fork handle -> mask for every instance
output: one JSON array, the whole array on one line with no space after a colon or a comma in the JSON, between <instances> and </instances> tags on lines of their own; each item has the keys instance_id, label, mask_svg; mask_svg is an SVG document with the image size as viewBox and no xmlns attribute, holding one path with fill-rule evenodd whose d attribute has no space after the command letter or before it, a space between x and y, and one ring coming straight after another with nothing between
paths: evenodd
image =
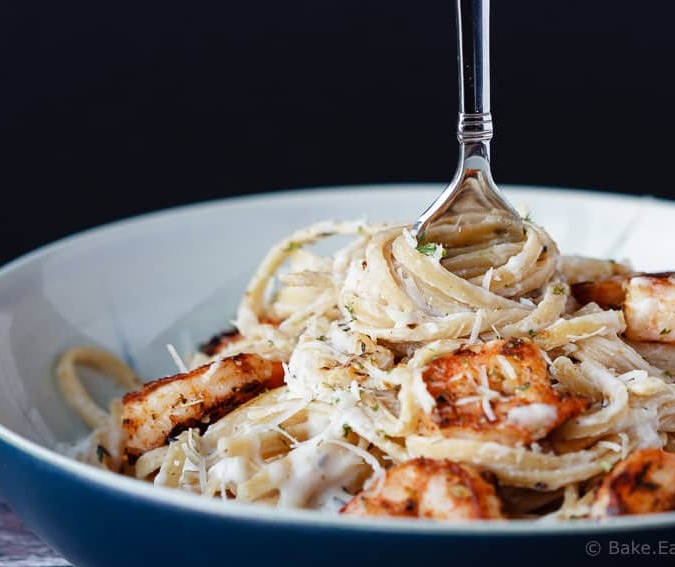
<instances>
[{"instance_id":1,"label":"fork handle","mask_svg":"<svg viewBox=\"0 0 675 567\"><path fill-rule=\"evenodd\" d=\"M465 158L468 150L471 155L481 154L485 159L489 159L489 142L493 135L493 127L490 109L489 37L489 22L490 0L456 0L460 99L459 117L457 134L460 144L465 145Z\"/></svg>"}]
</instances>

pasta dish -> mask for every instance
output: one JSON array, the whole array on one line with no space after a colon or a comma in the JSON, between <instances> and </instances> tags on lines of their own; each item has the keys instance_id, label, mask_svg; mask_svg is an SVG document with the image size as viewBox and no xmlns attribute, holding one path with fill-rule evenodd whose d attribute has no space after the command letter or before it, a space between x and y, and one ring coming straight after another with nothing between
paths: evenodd
<instances>
[{"instance_id":1,"label":"pasta dish","mask_svg":"<svg viewBox=\"0 0 675 567\"><path fill-rule=\"evenodd\" d=\"M526 217L521 238L513 239L502 218L490 215L466 214L432 228L426 242L418 243L405 225L326 221L301 229L273 247L253 275L237 311L234 327L203 344L186 362L171 348L179 373L144 383L115 356L94 346L77 346L63 353L57 367L58 380L67 401L93 431L77 457L93 465L160 485L227 500L322 510L346 515L419 517L441 520L532 518L567 520L675 510L675 311L675 275L635 273L629 265L606 260L561 255L549 233ZM130 391L106 410L94 403L77 371L83 366L94 367ZM333 237L349 242L330 255L316 253L313 243Z\"/></svg>"}]
</instances>

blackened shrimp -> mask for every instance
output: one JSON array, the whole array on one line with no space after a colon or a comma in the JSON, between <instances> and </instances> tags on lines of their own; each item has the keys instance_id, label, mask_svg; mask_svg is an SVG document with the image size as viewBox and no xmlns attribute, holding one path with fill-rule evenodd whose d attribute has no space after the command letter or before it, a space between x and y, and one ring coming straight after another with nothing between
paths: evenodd
<instances>
[{"instance_id":1,"label":"blackened shrimp","mask_svg":"<svg viewBox=\"0 0 675 567\"><path fill-rule=\"evenodd\" d=\"M266 388L273 388L283 384L283 369L280 362L271 361L254 354L242 354L201 366L187 373L162 378L145 384L141 390L126 394L122 401L122 426L126 436L125 452L131 457L137 457L149 450L164 445L169 437L190 427L204 427L260 393Z\"/></svg>"},{"instance_id":2,"label":"blackened shrimp","mask_svg":"<svg viewBox=\"0 0 675 567\"><path fill-rule=\"evenodd\" d=\"M427 367L423 376L429 392L436 401L436 408L423 420L422 433L495 441L513 446L530 444L542 438L569 418L578 414L588 407L589 402L583 397L563 394L554 389L545 360L538 346L528 339L513 338L463 346L454 352L434 359Z\"/></svg>"},{"instance_id":3,"label":"blackened shrimp","mask_svg":"<svg viewBox=\"0 0 675 567\"><path fill-rule=\"evenodd\" d=\"M604 309L622 309L626 322L625 336L628 340L667 343L675 343L675 272L643 274L629 276L615 276L606 280L576 283L572 287L572 292L576 300L582 304L594 302Z\"/></svg>"},{"instance_id":4,"label":"blackened shrimp","mask_svg":"<svg viewBox=\"0 0 675 567\"><path fill-rule=\"evenodd\" d=\"M651 448L638 450L616 465L612 471L605 477L597 493L592 510L592 516L598 518L611 516L654 513L670 511L675 511L675 454L658 449Z\"/></svg>"},{"instance_id":5,"label":"blackened shrimp","mask_svg":"<svg viewBox=\"0 0 675 567\"><path fill-rule=\"evenodd\" d=\"M472 467L445 460L435 460L423 458L416 458L393 467L386 472L386 477L380 482L375 481L373 485L359 493L342 508L341 514L364 517L383 516L421 518L440 520L503 519L502 504L494 485L482 477L478 471Z\"/></svg>"}]
</instances>

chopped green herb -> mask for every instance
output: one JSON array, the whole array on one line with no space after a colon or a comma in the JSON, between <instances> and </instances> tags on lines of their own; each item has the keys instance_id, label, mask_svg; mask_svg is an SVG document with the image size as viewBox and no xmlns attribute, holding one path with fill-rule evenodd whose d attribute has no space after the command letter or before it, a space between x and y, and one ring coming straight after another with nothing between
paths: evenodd
<instances>
[{"instance_id":1,"label":"chopped green herb","mask_svg":"<svg viewBox=\"0 0 675 567\"><path fill-rule=\"evenodd\" d=\"M416 248L417 251L425 255L430 256L434 256L437 252L439 245L434 243L426 243L422 244L419 244ZM442 252L441 253L441 257L447 257L447 251L441 247Z\"/></svg>"},{"instance_id":2,"label":"chopped green herb","mask_svg":"<svg viewBox=\"0 0 675 567\"><path fill-rule=\"evenodd\" d=\"M528 336L531 338L533 338L537 336L537 332L535 330L531 329L529 329L528 332Z\"/></svg>"},{"instance_id":3,"label":"chopped green herb","mask_svg":"<svg viewBox=\"0 0 675 567\"><path fill-rule=\"evenodd\" d=\"M349 313L353 318L354 312L354 308L352 304L347 304L344 307Z\"/></svg>"},{"instance_id":4,"label":"chopped green herb","mask_svg":"<svg viewBox=\"0 0 675 567\"><path fill-rule=\"evenodd\" d=\"M324 342L327 341L327 337L324 335L319 335L321 336L317 337L317 340Z\"/></svg>"},{"instance_id":5,"label":"chopped green herb","mask_svg":"<svg viewBox=\"0 0 675 567\"><path fill-rule=\"evenodd\" d=\"M604 460L600 462L601 468L602 466L603 471L607 473L611 471L612 467L612 464L609 462Z\"/></svg>"},{"instance_id":6,"label":"chopped green herb","mask_svg":"<svg viewBox=\"0 0 675 567\"><path fill-rule=\"evenodd\" d=\"M528 222L532 222L531 212L527 212L523 218L523 220Z\"/></svg>"},{"instance_id":7,"label":"chopped green herb","mask_svg":"<svg viewBox=\"0 0 675 567\"><path fill-rule=\"evenodd\" d=\"M565 286L561 285L555 285L552 290L553 295L564 295L565 293Z\"/></svg>"},{"instance_id":8,"label":"chopped green herb","mask_svg":"<svg viewBox=\"0 0 675 567\"><path fill-rule=\"evenodd\" d=\"M375 403L375 404L371 406L371 410L374 411L378 411L379 409L379 404Z\"/></svg>"},{"instance_id":9,"label":"chopped green herb","mask_svg":"<svg viewBox=\"0 0 675 567\"><path fill-rule=\"evenodd\" d=\"M530 381L525 383L516 387L515 390L518 391L525 391L529 389L531 385Z\"/></svg>"},{"instance_id":10,"label":"chopped green herb","mask_svg":"<svg viewBox=\"0 0 675 567\"><path fill-rule=\"evenodd\" d=\"M342 425L343 435L343 437L347 437L349 435L352 430L351 426L350 426L346 423Z\"/></svg>"},{"instance_id":11,"label":"chopped green herb","mask_svg":"<svg viewBox=\"0 0 675 567\"><path fill-rule=\"evenodd\" d=\"M288 243L288 245L284 248L283 252L289 252L300 249L302 245L300 243L293 241L292 241Z\"/></svg>"},{"instance_id":12,"label":"chopped green herb","mask_svg":"<svg viewBox=\"0 0 675 567\"><path fill-rule=\"evenodd\" d=\"M660 335L664 335L672 333L670 328L664 328L660 331Z\"/></svg>"},{"instance_id":13,"label":"chopped green herb","mask_svg":"<svg viewBox=\"0 0 675 567\"><path fill-rule=\"evenodd\" d=\"M96 448L96 452L97 460L102 463L103 461L104 456L110 457L110 453L109 452L105 447L99 444L98 444Z\"/></svg>"}]
</instances>

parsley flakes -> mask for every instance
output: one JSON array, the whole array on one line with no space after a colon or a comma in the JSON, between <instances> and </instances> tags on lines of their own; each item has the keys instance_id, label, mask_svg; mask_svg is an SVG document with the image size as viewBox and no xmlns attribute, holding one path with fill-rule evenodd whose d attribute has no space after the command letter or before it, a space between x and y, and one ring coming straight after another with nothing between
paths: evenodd
<instances>
[{"instance_id":1,"label":"parsley flakes","mask_svg":"<svg viewBox=\"0 0 675 567\"><path fill-rule=\"evenodd\" d=\"M98 444L96 448L96 455L97 459L101 464L103 461L104 456L110 457L111 456L108 450L102 445Z\"/></svg>"},{"instance_id":2,"label":"parsley flakes","mask_svg":"<svg viewBox=\"0 0 675 567\"><path fill-rule=\"evenodd\" d=\"M292 241L288 243L288 245L282 250L285 252L289 252L300 249L302 246L302 244L298 242Z\"/></svg>"},{"instance_id":3,"label":"parsley flakes","mask_svg":"<svg viewBox=\"0 0 675 567\"><path fill-rule=\"evenodd\" d=\"M447 251L441 246L437 244L433 243L426 243L422 244L418 244L416 247L416 250L421 253L427 256L434 257L437 253L437 251L440 247L441 253L441 257L444 258L447 256Z\"/></svg>"}]
</instances>

